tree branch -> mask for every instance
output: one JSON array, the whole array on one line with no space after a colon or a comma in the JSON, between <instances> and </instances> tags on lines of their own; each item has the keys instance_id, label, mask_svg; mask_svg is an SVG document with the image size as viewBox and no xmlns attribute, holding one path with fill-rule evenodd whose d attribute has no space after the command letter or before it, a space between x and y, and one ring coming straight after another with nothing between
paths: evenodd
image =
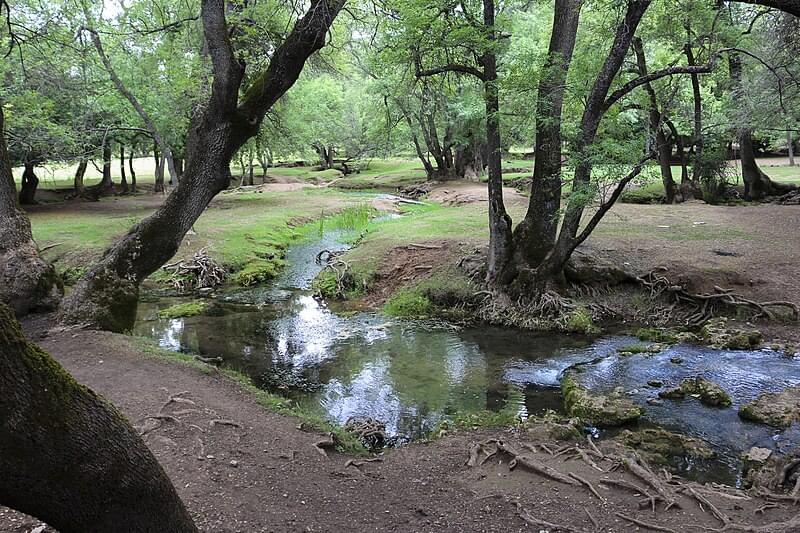
<instances>
[{"instance_id":1,"label":"tree branch","mask_svg":"<svg viewBox=\"0 0 800 533\"><path fill-rule=\"evenodd\" d=\"M742 3L765 6L783 11L794 15L800 17L800 0L732 0Z\"/></svg>"},{"instance_id":2,"label":"tree branch","mask_svg":"<svg viewBox=\"0 0 800 533\"><path fill-rule=\"evenodd\" d=\"M429 69L421 70L418 68L415 73L417 78L428 77L449 72L453 72L467 74L474 76L480 80L485 81L484 73L477 68L465 65L455 64L449 64Z\"/></svg>"}]
</instances>

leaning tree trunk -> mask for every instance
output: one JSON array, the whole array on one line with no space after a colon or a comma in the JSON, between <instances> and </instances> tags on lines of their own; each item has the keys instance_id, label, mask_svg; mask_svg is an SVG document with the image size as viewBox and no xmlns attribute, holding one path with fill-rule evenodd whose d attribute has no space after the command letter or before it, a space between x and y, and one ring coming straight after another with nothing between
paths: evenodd
<instances>
[{"instance_id":1,"label":"leaning tree trunk","mask_svg":"<svg viewBox=\"0 0 800 533\"><path fill-rule=\"evenodd\" d=\"M84 386L79 384L54 360L38 347L26 340L10 309L0 303L0 389L0 421L0 503L43 520L62 533L110 533L119 531L193 533L197 530L168 477L135 430L111 404Z\"/></svg>"},{"instance_id":2,"label":"leaning tree trunk","mask_svg":"<svg viewBox=\"0 0 800 533\"><path fill-rule=\"evenodd\" d=\"M744 184L744 197L748 200L760 200L767 196L785 194L796 187L777 183L771 180L767 174L762 171L756 161L751 128L747 117L742 117L739 121L738 134L742 171L742 176ZM741 59L738 54L729 54L729 68L733 95L737 101L741 101L744 94Z\"/></svg>"},{"instance_id":3,"label":"leaning tree trunk","mask_svg":"<svg viewBox=\"0 0 800 533\"><path fill-rule=\"evenodd\" d=\"M160 155L157 146L154 146L154 158L155 162L154 179L154 192L165 192L164 177L165 158Z\"/></svg>"},{"instance_id":4,"label":"leaning tree trunk","mask_svg":"<svg viewBox=\"0 0 800 533\"><path fill-rule=\"evenodd\" d=\"M582 0L556 0L551 38L543 75L539 82L536 115L536 138L534 171L528 208L525 217L515 228L513 238L513 261L507 266L506 283L515 278L519 270L536 268L552 249L555 242L559 211L561 206L562 182L561 168L562 148L561 121L564 95L566 88L566 80L575 46Z\"/></svg>"},{"instance_id":5,"label":"leaning tree trunk","mask_svg":"<svg viewBox=\"0 0 800 533\"><path fill-rule=\"evenodd\" d=\"M79 162L75 173L74 180L74 189L75 193L78 197L82 197L85 193L85 189L84 180L88 164L88 159L82 158Z\"/></svg>"},{"instance_id":6,"label":"leaning tree trunk","mask_svg":"<svg viewBox=\"0 0 800 533\"><path fill-rule=\"evenodd\" d=\"M133 163L134 157L134 152L132 148L129 152L128 161L129 170L131 178L131 192L136 194L137 190L136 176Z\"/></svg>"},{"instance_id":7,"label":"leaning tree trunk","mask_svg":"<svg viewBox=\"0 0 800 533\"><path fill-rule=\"evenodd\" d=\"M32 238L30 222L25 214L18 209L16 189L8 156L3 128L4 122L2 107L0 102L0 302L4 302L11 306L19 317L33 311L55 309L64 291L53 266L40 258L37 247Z\"/></svg>"},{"instance_id":8,"label":"leaning tree trunk","mask_svg":"<svg viewBox=\"0 0 800 533\"><path fill-rule=\"evenodd\" d=\"M61 306L59 319L62 323L85 324L92 327L117 331L129 330L135 319L140 283L159 268L177 252L184 236L215 196L229 185L231 178L229 166L233 156L249 138L256 134L267 110L296 82L308 57L325 45L327 32L343 4L322 0L313 0L309 9L274 53L266 70L255 76L240 103L239 92L244 73L244 65L238 61L229 39L224 0L203 0L201 12L205 36L213 66L214 76L209 103L193 118L186 140L186 165L184 175L157 211L131 228L127 234L108 249L101 260L80 280Z\"/></svg>"},{"instance_id":9,"label":"leaning tree trunk","mask_svg":"<svg viewBox=\"0 0 800 533\"><path fill-rule=\"evenodd\" d=\"M38 188L39 180L35 173L35 165L33 162L25 161L24 165L24 169L22 177L21 188L19 196L19 203L25 205L31 205L36 203L35 195Z\"/></svg>"}]
</instances>

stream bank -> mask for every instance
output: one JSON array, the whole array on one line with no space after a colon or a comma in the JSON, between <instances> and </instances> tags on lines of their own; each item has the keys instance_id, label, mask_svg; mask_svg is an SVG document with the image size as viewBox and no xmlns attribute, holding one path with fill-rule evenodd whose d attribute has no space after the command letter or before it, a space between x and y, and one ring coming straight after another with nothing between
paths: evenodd
<instances>
[{"instance_id":1,"label":"stream bank","mask_svg":"<svg viewBox=\"0 0 800 533\"><path fill-rule=\"evenodd\" d=\"M660 346L658 350L630 350L641 342L624 334L603 337L552 335L492 327L460 328L441 321L392 318L368 309L337 312L315 296L311 283L323 267L313 260L323 251L335 254L346 249L353 234L333 228L290 246L286 255L287 266L272 284L217 294L207 309L193 316L167 318L158 312L183 301L172 297L141 305L135 333L155 339L163 348L222 359L223 365L248 375L258 387L289 398L301 410L314 413L342 427L350 420L379 420L393 445L426 438L452 426L509 425L551 411L564 413L560 379L566 369L581 368L575 379L594 394L619 394L642 408L641 425L674 430L709 443L717 455L672 465L689 478L737 484L739 480L742 453L757 445L785 454L800 442L797 426L779 430L741 420L736 409L761 393L800 384L800 367L796 358L777 351L716 349L684 343ZM717 381L733 399L731 406L715 408L690 399L658 399L659 388L674 386L697 375ZM587 419L578 429L592 433L602 421ZM601 434L615 436L615 429Z\"/></svg>"}]
</instances>

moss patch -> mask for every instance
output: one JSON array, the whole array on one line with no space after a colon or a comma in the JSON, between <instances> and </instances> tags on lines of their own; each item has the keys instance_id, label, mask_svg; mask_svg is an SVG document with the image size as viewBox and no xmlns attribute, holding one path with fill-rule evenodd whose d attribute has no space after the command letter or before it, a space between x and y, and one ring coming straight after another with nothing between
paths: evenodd
<instances>
[{"instance_id":1,"label":"moss patch","mask_svg":"<svg viewBox=\"0 0 800 533\"><path fill-rule=\"evenodd\" d=\"M422 317L427 316L431 313L432 307L430 300L416 290L410 289L401 289L393 294L386 302L383 307L383 312L391 316L404 317Z\"/></svg>"},{"instance_id":2,"label":"moss patch","mask_svg":"<svg viewBox=\"0 0 800 533\"><path fill-rule=\"evenodd\" d=\"M599 427L609 427L620 426L634 422L640 418L644 412L642 407L636 404L629 399L618 394L610 394L606 395L594 394L580 384L574 377L567 373L562 377L561 386L565 409L569 416L577 417L590 422Z\"/></svg>"},{"instance_id":3,"label":"moss patch","mask_svg":"<svg viewBox=\"0 0 800 533\"><path fill-rule=\"evenodd\" d=\"M579 308L569 313L564 324L564 330L568 332L587 334L598 334L601 330L593 321L591 315L585 307L579 307Z\"/></svg>"},{"instance_id":4,"label":"moss patch","mask_svg":"<svg viewBox=\"0 0 800 533\"><path fill-rule=\"evenodd\" d=\"M706 405L717 407L726 407L730 406L732 402L730 396L717 384L711 381L701 377L691 377L683 380L679 386L674 388L668 389L659 393L659 397L673 399L679 399L688 395L693 396Z\"/></svg>"},{"instance_id":5,"label":"moss patch","mask_svg":"<svg viewBox=\"0 0 800 533\"><path fill-rule=\"evenodd\" d=\"M204 300L194 300L194 301L176 304L158 311L159 318L178 318L196 316L201 314L209 308L209 302Z\"/></svg>"},{"instance_id":6,"label":"moss patch","mask_svg":"<svg viewBox=\"0 0 800 533\"><path fill-rule=\"evenodd\" d=\"M640 328L635 332L635 336L640 340L644 341L661 343L672 344L678 342L678 337L671 331L660 328Z\"/></svg>"},{"instance_id":7,"label":"moss patch","mask_svg":"<svg viewBox=\"0 0 800 533\"><path fill-rule=\"evenodd\" d=\"M715 453L705 441L658 428L648 428L634 431L628 430L622 431L618 437L622 443L642 454L647 461L654 464L668 464L676 459L688 458L697 459L710 459L715 457Z\"/></svg>"}]
</instances>

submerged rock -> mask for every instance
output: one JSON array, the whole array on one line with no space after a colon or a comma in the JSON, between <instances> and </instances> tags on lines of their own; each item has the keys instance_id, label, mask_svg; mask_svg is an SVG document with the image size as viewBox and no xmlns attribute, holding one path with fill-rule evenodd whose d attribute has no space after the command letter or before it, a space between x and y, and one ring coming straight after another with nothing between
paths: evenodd
<instances>
[{"instance_id":1,"label":"submerged rock","mask_svg":"<svg viewBox=\"0 0 800 533\"><path fill-rule=\"evenodd\" d=\"M739 416L743 419L766 424L777 427L790 427L794 421L800 422L800 386L793 386L778 392L768 392L760 394L754 401L744 404L739 409Z\"/></svg>"},{"instance_id":2,"label":"submerged rock","mask_svg":"<svg viewBox=\"0 0 800 533\"><path fill-rule=\"evenodd\" d=\"M569 374L564 374L561 383L561 387L565 408L569 415L590 421L598 427L609 427L620 426L634 422L640 418L644 412L643 408L624 396L618 390L606 395L594 394L578 383L576 379Z\"/></svg>"},{"instance_id":3,"label":"submerged rock","mask_svg":"<svg viewBox=\"0 0 800 533\"><path fill-rule=\"evenodd\" d=\"M659 464L669 464L673 458L711 459L716 456L710 445L701 439L690 437L659 428L648 428L635 431L627 430L622 431L617 438L625 445L635 449L650 463Z\"/></svg>"},{"instance_id":4,"label":"submerged rock","mask_svg":"<svg viewBox=\"0 0 800 533\"><path fill-rule=\"evenodd\" d=\"M731 398L719 385L711 381L701 377L685 378L678 387L667 389L659 393L659 397L671 399L680 399L688 395L696 397L704 404L712 406L719 406L726 407L731 405Z\"/></svg>"},{"instance_id":5,"label":"submerged rock","mask_svg":"<svg viewBox=\"0 0 800 533\"><path fill-rule=\"evenodd\" d=\"M701 337L713 347L721 349L730 349L751 350L759 347L763 339L763 335L757 330L753 328L733 328L729 327L727 318L720 317L708 320L701 330Z\"/></svg>"}]
</instances>

